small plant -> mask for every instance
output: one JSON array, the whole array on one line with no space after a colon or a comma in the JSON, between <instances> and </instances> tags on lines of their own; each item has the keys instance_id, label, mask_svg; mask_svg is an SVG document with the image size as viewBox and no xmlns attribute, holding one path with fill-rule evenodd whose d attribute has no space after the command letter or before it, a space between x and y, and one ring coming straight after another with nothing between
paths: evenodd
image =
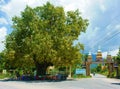
<instances>
[{"instance_id":1,"label":"small plant","mask_svg":"<svg viewBox=\"0 0 120 89\"><path fill-rule=\"evenodd\" d=\"M71 77L76 78L91 78L91 76L86 76L82 74L76 74L78 75L75 74Z\"/></svg>"},{"instance_id":2,"label":"small plant","mask_svg":"<svg viewBox=\"0 0 120 89\"><path fill-rule=\"evenodd\" d=\"M5 74L0 73L0 79L9 78L10 78L10 74L9 73Z\"/></svg>"}]
</instances>

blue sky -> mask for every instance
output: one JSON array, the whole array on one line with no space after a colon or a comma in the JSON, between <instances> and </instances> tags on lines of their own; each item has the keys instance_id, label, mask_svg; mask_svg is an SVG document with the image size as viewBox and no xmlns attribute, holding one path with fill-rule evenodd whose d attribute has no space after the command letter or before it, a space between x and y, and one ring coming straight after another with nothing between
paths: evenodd
<instances>
[{"instance_id":1,"label":"blue sky","mask_svg":"<svg viewBox=\"0 0 120 89\"><path fill-rule=\"evenodd\" d=\"M90 24L89 25L86 32L81 34L76 42L80 42L84 44L85 46L85 50L84 52L86 53L90 51L93 53L95 53L98 49L99 46L103 52L106 52L111 51L112 54L115 54L118 50L119 45L120 47L120 10L119 12L120 4L119 6L120 0L81 0L0 0L0 46L0 51L4 49L4 45L1 41L4 41L7 34L11 33L12 29L11 28L12 23L11 18L16 15L18 16L20 15L20 11L23 11L26 5L28 5L32 7L34 7L45 4L48 1L55 5L63 6L65 10L66 11L79 9L79 11L83 14L81 14L83 18L87 18L88 19Z\"/></svg>"}]
</instances>

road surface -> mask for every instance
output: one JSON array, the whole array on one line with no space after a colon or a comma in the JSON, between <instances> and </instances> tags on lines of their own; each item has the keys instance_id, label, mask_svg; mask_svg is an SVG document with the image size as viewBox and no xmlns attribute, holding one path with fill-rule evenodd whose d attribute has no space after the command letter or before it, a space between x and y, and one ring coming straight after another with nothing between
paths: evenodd
<instances>
[{"instance_id":1,"label":"road surface","mask_svg":"<svg viewBox=\"0 0 120 89\"><path fill-rule=\"evenodd\" d=\"M78 79L73 79L75 80L70 79L65 81L58 82L50 81L52 82L34 81L25 82L17 81L0 81L0 89L120 89L120 80L118 79L109 79L101 75L97 74L94 76L92 77L94 78Z\"/></svg>"}]
</instances>

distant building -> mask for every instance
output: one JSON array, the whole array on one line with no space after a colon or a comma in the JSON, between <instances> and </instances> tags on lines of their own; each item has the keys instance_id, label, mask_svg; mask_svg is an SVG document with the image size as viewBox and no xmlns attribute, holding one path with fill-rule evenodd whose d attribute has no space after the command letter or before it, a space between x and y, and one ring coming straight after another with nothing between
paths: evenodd
<instances>
[{"instance_id":1,"label":"distant building","mask_svg":"<svg viewBox=\"0 0 120 89\"><path fill-rule=\"evenodd\" d=\"M102 54L101 50L99 48L96 56L96 61L103 61Z\"/></svg>"}]
</instances>

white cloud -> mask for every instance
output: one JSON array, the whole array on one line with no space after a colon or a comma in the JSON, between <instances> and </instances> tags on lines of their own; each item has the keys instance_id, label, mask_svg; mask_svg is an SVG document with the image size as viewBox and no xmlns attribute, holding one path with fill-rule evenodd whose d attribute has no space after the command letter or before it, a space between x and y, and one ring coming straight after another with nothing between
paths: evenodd
<instances>
[{"instance_id":1,"label":"white cloud","mask_svg":"<svg viewBox=\"0 0 120 89\"><path fill-rule=\"evenodd\" d=\"M82 14L83 17L88 19L92 19L92 17L95 17L96 13L92 12L91 14L92 9L93 10L95 2L96 2L96 0L92 0L92 2L88 0L78 0L74 1L74 0L67 1L68 0L64 1L64 4L62 2L63 7L64 5L65 10L66 11L79 9Z\"/></svg>"},{"instance_id":2,"label":"white cloud","mask_svg":"<svg viewBox=\"0 0 120 89\"><path fill-rule=\"evenodd\" d=\"M110 51L110 53L112 56L116 56L118 53L119 49L115 49L117 50Z\"/></svg>"},{"instance_id":3,"label":"white cloud","mask_svg":"<svg viewBox=\"0 0 120 89\"><path fill-rule=\"evenodd\" d=\"M53 0L11 0L10 2L2 7L2 10L6 12L10 18L14 16L15 15L20 15L20 12L24 10L25 6L28 5L32 7L38 6L42 5L48 1L49 1L54 4L60 5L64 7L66 11L70 10L74 10L79 9L82 13L83 16L89 19L91 19L91 18L96 16L96 13L93 11L96 5L96 4L100 4L98 5L101 6L102 11L103 10L105 10L105 7L101 4L103 4L103 0L102 1L100 0L92 0L92 2L89 0L79 0L73 1L75 0L68 0L70 1L64 0L65 1L61 0L57 0L59 1Z\"/></svg>"},{"instance_id":4,"label":"white cloud","mask_svg":"<svg viewBox=\"0 0 120 89\"><path fill-rule=\"evenodd\" d=\"M5 18L0 18L0 24L8 24L8 23Z\"/></svg>"},{"instance_id":5,"label":"white cloud","mask_svg":"<svg viewBox=\"0 0 120 89\"><path fill-rule=\"evenodd\" d=\"M6 2L4 0L0 0L0 4L4 4Z\"/></svg>"},{"instance_id":6,"label":"white cloud","mask_svg":"<svg viewBox=\"0 0 120 89\"><path fill-rule=\"evenodd\" d=\"M11 0L9 3L3 6L2 7L2 11L6 13L9 17L10 18L11 18L15 15L19 15L20 14L20 10L21 12L25 7L27 0Z\"/></svg>"},{"instance_id":7,"label":"white cloud","mask_svg":"<svg viewBox=\"0 0 120 89\"><path fill-rule=\"evenodd\" d=\"M5 41L5 38L7 34L7 29L5 27L1 27L3 28L0 28L0 51L2 51L3 50L5 45L4 44L3 42Z\"/></svg>"},{"instance_id":8,"label":"white cloud","mask_svg":"<svg viewBox=\"0 0 120 89\"><path fill-rule=\"evenodd\" d=\"M106 11L106 7L104 5L100 5L100 10L101 8L102 12L105 12Z\"/></svg>"},{"instance_id":9,"label":"white cloud","mask_svg":"<svg viewBox=\"0 0 120 89\"><path fill-rule=\"evenodd\" d=\"M107 11L108 7L106 6L108 2L104 0L91 0L93 1L89 0L74 0L76 1L72 0L68 0L70 1L64 0L65 1L61 0L58 0L60 1L62 6L64 6L64 7L66 11L70 10L74 10L79 9L80 11L81 13L82 11L82 16L85 18L89 19L90 21L94 19L99 16L99 13L96 12L100 10L102 12L103 12Z\"/></svg>"},{"instance_id":10,"label":"white cloud","mask_svg":"<svg viewBox=\"0 0 120 89\"><path fill-rule=\"evenodd\" d=\"M53 1L57 1L55 0L11 0L9 3L4 5L0 7L2 11L6 13L8 17L9 24L12 24L12 17L16 16L20 16L21 10L22 12L25 8L27 4L29 6L32 7L41 6L47 2L47 1L51 1L52 3L56 3Z\"/></svg>"},{"instance_id":11,"label":"white cloud","mask_svg":"<svg viewBox=\"0 0 120 89\"><path fill-rule=\"evenodd\" d=\"M103 58L106 58L107 57L107 53L109 52L103 52L102 55Z\"/></svg>"},{"instance_id":12,"label":"white cloud","mask_svg":"<svg viewBox=\"0 0 120 89\"><path fill-rule=\"evenodd\" d=\"M85 45L87 45L90 49L94 49L94 48L98 43L100 39L98 38L102 35L99 33L98 33L100 29L101 31L101 27L96 26L98 25L94 26L93 25L92 23L99 18L101 11L102 13L106 11L107 11L108 7L104 6L106 5L106 1L102 0L91 0L93 1L87 0L74 0L76 1L72 0L68 1L66 0L62 1L64 0L58 0L62 2L61 5L63 5L66 11L70 10L74 10L79 9L79 10L82 14L83 18L87 18L88 19L90 24L85 34L81 34L83 35L79 36L79 40L77 40L83 43L85 43ZM110 35L109 33L108 35Z\"/></svg>"},{"instance_id":13,"label":"white cloud","mask_svg":"<svg viewBox=\"0 0 120 89\"><path fill-rule=\"evenodd\" d=\"M0 28L0 40L4 40L7 33L7 29L5 27L1 27L3 28Z\"/></svg>"},{"instance_id":14,"label":"white cloud","mask_svg":"<svg viewBox=\"0 0 120 89\"><path fill-rule=\"evenodd\" d=\"M109 51L109 53L111 56L116 56L119 50L120 49L114 49L116 50ZM108 53L108 52L103 52L102 55L103 58L106 58Z\"/></svg>"},{"instance_id":15,"label":"white cloud","mask_svg":"<svg viewBox=\"0 0 120 89\"><path fill-rule=\"evenodd\" d=\"M19 16L21 11L23 11L25 9L26 5L33 7L39 6L44 4L44 3L48 1L48 0L11 0L9 3L1 7L1 10L6 13L8 14L6 15L8 15L10 19L14 16L16 15ZM50 0L49 1L53 1L51 0Z\"/></svg>"},{"instance_id":16,"label":"white cloud","mask_svg":"<svg viewBox=\"0 0 120 89\"><path fill-rule=\"evenodd\" d=\"M120 24L119 24L115 26L115 29L120 31Z\"/></svg>"}]
</instances>

